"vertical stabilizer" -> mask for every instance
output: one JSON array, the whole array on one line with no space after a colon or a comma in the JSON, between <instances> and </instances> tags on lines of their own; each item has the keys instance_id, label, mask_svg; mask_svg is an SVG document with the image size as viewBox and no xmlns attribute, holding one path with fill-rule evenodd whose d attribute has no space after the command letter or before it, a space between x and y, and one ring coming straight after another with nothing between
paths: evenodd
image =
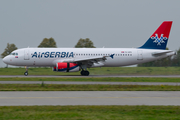
<instances>
[{"instance_id":1,"label":"vertical stabilizer","mask_svg":"<svg viewBox=\"0 0 180 120\"><path fill-rule=\"evenodd\" d=\"M166 48L167 43L168 41L171 28L172 24L172 21L164 21L158 28L150 37L143 46L142 46L138 48L149 49L161 49L165 50Z\"/></svg>"}]
</instances>

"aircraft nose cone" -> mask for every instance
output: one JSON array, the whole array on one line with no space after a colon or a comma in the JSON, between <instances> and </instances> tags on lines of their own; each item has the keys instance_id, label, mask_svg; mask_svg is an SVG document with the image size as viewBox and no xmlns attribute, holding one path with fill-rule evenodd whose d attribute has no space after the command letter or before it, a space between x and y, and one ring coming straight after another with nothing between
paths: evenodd
<instances>
[{"instance_id":1,"label":"aircraft nose cone","mask_svg":"<svg viewBox=\"0 0 180 120\"><path fill-rule=\"evenodd\" d=\"M3 62L7 64L7 57L4 57L3 60Z\"/></svg>"}]
</instances>

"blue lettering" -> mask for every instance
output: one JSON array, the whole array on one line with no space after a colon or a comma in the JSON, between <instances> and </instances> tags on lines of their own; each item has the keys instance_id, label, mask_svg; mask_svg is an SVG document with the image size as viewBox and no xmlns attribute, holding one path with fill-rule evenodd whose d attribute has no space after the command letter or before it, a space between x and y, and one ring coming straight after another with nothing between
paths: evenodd
<instances>
[{"instance_id":1,"label":"blue lettering","mask_svg":"<svg viewBox=\"0 0 180 120\"><path fill-rule=\"evenodd\" d=\"M57 55L59 59L60 55L60 52L56 52L55 57L56 59Z\"/></svg>"},{"instance_id":2,"label":"blue lettering","mask_svg":"<svg viewBox=\"0 0 180 120\"><path fill-rule=\"evenodd\" d=\"M40 58L40 53L39 51L38 58Z\"/></svg>"},{"instance_id":3,"label":"blue lettering","mask_svg":"<svg viewBox=\"0 0 180 120\"><path fill-rule=\"evenodd\" d=\"M49 56L49 52L46 52L44 56L46 58L50 57Z\"/></svg>"},{"instance_id":4,"label":"blue lettering","mask_svg":"<svg viewBox=\"0 0 180 120\"><path fill-rule=\"evenodd\" d=\"M33 56L32 54L32 59L34 57L38 58L36 57L41 58L44 56L46 58L50 57L51 58L57 58L55 57L61 58L59 57L64 58L66 57L67 58L72 57L73 59L74 55L73 52L44 52L40 53L40 51L37 55L37 52L34 52Z\"/></svg>"},{"instance_id":5,"label":"blue lettering","mask_svg":"<svg viewBox=\"0 0 180 120\"><path fill-rule=\"evenodd\" d=\"M66 52L62 52L61 57L62 58L64 58L66 56Z\"/></svg>"},{"instance_id":6,"label":"blue lettering","mask_svg":"<svg viewBox=\"0 0 180 120\"><path fill-rule=\"evenodd\" d=\"M69 51L68 53L67 51L66 58L68 58Z\"/></svg>"},{"instance_id":7,"label":"blue lettering","mask_svg":"<svg viewBox=\"0 0 180 120\"><path fill-rule=\"evenodd\" d=\"M41 55L41 59L42 57L42 56L44 53L44 51Z\"/></svg>"},{"instance_id":8,"label":"blue lettering","mask_svg":"<svg viewBox=\"0 0 180 120\"><path fill-rule=\"evenodd\" d=\"M50 57L50 58L54 58L54 56L53 56L55 52L51 52Z\"/></svg>"},{"instance_id":9,"label":"blue lettering","mask_svg":"<svg viewBox=\"0 0 180 120\"><path fill-rule=\"evenodd\" d=\"M33 56L32 54L32 58L35 57L37 58L37 52L34 52Z\"/></svg>"},{"instance_id":10,"label":"blue lettering","mask_svg":"<svg viewBox=\"0 0 180 120\"><path fill-rule=\"evenodd\" d=\"M71 52L69 56L69 57L73 57L71 58L75 57L73 56L73 52Z\"/></svg>"}]
</instances>

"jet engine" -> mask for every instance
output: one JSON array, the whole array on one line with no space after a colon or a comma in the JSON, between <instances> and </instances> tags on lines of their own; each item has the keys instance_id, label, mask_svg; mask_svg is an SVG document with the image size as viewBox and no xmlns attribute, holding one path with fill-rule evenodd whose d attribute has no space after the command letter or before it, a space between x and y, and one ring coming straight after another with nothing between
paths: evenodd
<instances>
[{"instance_id":1,"label":"jet engine","mask_svg":"<svg viewBox=\"0 0 180 120\"><path fill-rule=\"evenodd\" d=\"M53 71L62 72L75 72L80 71L80 68L78 64L72 63L64 63L60 62L55 64L57 65L54 67L53 66Z\"/></svg>"}]
</instances>

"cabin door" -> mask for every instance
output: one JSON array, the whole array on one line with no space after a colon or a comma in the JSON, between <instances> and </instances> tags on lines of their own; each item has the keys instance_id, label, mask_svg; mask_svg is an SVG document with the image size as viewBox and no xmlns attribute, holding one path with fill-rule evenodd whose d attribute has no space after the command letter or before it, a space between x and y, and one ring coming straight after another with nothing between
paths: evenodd
<instances>
[{"instance_id":1,"label":"cabin door","mask_svg":"<svg viewBox=\"0 0 180 120\"><path fill-rule=\"evenodd\" d=\"M137 52L138 56L137 55L137 60L143 60L143 51L142 50L138 50Z\"/></svg>"},{"instance_id":2,"label":"cabin door","mask_svg":"<svg viewBox=\"0 0 180 120\"><path fill-rule=\"evenodd\" d=\"M24 60L29 60L29 49L25 49L24 52Z\"/></svg>"}]
</instances>

